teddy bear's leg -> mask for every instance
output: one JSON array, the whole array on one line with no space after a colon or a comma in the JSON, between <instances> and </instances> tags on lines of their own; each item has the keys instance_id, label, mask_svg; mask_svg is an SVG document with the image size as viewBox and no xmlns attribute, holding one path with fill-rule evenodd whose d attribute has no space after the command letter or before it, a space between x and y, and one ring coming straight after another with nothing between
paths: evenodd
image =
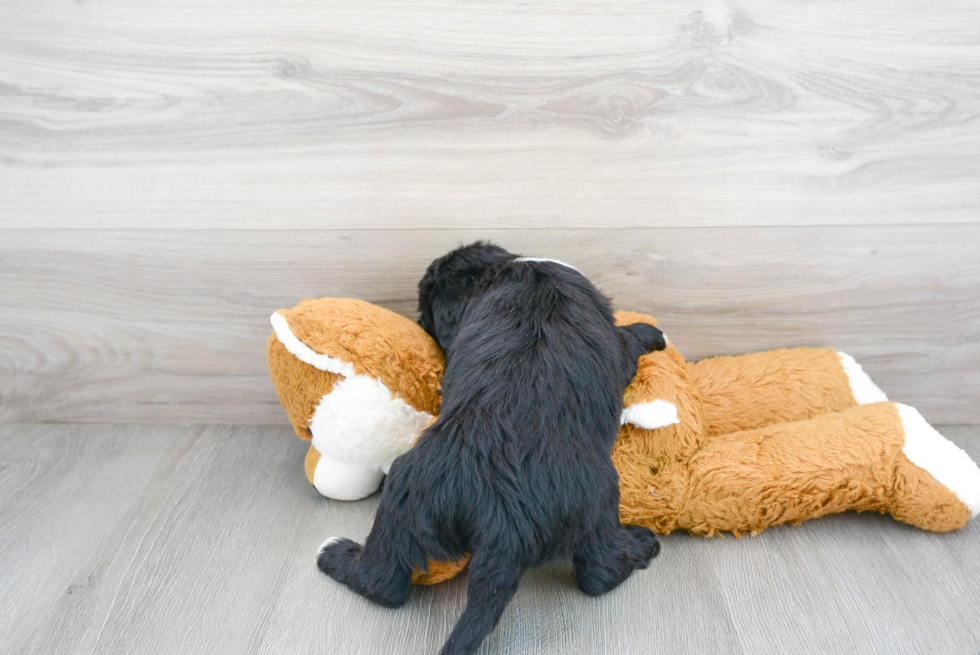
<instances>
[{"instance_id":1,"label":"teddy bear's leg","mask_svg":"<svg viewBox=\"0 0 980 655\"><path fill-rule=\"evenodd\" d=\"M937 433L910 407L886 402L858 406L807 420L721 435L706 441L690 460L688 501L677 525L700 535L717 532L754 533L771 526L848 510L889 512L897 519L927 530L942 531L957 529L980 510L980 470L967 454Z\"/></svg>"},{"instance_id":2,"label":"teddy bear's leg","mask_svg":"<svg viewBox=\"0 0 980 655\"><path fill-rule=\"evenodd\" d=\"M307 477L321 495L338 500L358 500L371 495L379 488L384 477L384 473L381 466L342 461L323 456L311 445L306 457L305 466Z\"/></svg>"},{"instance_id":3,"label":"teddy bear's leg","mask_svg":"<svg viewBox=\"0 0 980 655\"><path fill-rule=\"evenodd\" d=\"M897 464L897 486L900 491L896 493L889 511L897 519L927 530L944 531L959 527L965 522L961 505L966 505L972 517L980 514L980 470L967 453L940 434L913 407L895 403L905 436L902 452L904 456ZM952 501L951 494L960 502Z\"/></svg>"},{"instance_id":4,"label":"teddy bear's leg","mask_svg":"<svg viewBox=\"0 0 980 655\"><path fill-rule=\"evenodd\" d=\"M619 508L618 489L611 497L594 532L586 538L572 556L578 585L586 594L597 596L608 592L624 581L634 570L646 568L650 560L658 555L660 548L657 538L650 529L636 525L621 525L619 518Z\"/></svg>"},{"instance_id":5,"label":"teddy bear's leg","mask_svg":"<svg viewBox=\"0 0 980 655\"><path fill-rule=\"evenodd\" d=\"M745 355L714 357L690 365L690 377L702 396L708 437L780 423L803 420L846 409L855 405L887 400L885 396L851 357L829 348L821 349L799 348L775 350Z\"/></svg>"},{"instance_id":6,"label":"teddy bear's leg","mask_svg":"<svg viewBox=\"0 0 980 655\"><path fill-rule=\"evenodd\" d=\"M311 443L306 456L304 466L307 477L320 494L337 500L357 500L369 496L378 489L384 476L382 467L338 461L322 456Z\"/></svg>"},{"instance_id":7,"label":"teddy bear's leg","mask_svg":"<svg viewBox=\"0 0 980 655\"><path fill-rule=\"evenodd\" d=\"M315 471L321 457L320 453L316 449L311 443L305 458L304 465L306 476L310 484L315 486Z\"/></svg>"}]
</instances>

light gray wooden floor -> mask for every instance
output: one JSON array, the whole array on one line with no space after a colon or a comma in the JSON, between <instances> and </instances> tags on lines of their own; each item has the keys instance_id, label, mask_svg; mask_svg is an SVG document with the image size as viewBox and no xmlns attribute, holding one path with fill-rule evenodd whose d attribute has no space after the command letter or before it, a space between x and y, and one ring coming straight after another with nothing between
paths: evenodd
<instances>
[{"instance_id":1,"label":"light gray wooden floor","mask_svg":"<svg viewBox=\"0 0 980 655\"><path fill-rule=\"evenodd\" d=\"M362 540L369 530L378 497L350 504L319 498L301 474L305 445L279 426L66 425L0 424L0 653L429 653L437 651L466 601L461 579L432 588L415 588L405 608L390 611L372 605L325 578L314 566L314 551L325 537L339 534ZM556 563L529 575L481 653L945 653L980 652L980 522L946 536L922 532L879 515L847 514L768 531L756 539L705 539L676 534L664 538L661 558L615 591L596 600L575 589L570 563ZM980 459L980 427L945 428L943 432Z\"/></svg>"}]
</instances>

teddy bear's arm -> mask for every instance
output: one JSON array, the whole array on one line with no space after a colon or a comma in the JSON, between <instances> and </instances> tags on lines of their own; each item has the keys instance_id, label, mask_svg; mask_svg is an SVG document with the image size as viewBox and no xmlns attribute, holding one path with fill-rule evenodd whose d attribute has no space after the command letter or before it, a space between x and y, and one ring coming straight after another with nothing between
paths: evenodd
<instances>
[{"instance_id":1,"label":"teddy bear's arm","mask_svg":"<svg viewBox=\"0 0 980 655\"><path fill-rule=\"evenodd\" d=\"M780 423L804 420L869 402L884 401L886 397L850 357L829 348L820 349L799 348L774 350L746 355L714 357L689 365L690 378L701 394L704 410L708 437Z\"/></svg>"},{"instance_id":2,"label":"teddy bear's arm","mask_svg":"<svg viewBox=\"0 0 980 655\"><path fill-rule=\"evenodd\" d=\"M689 462L685 503L675 525L699 535L723 531L754 534L770 526L850 510L887 512L897 519L926 530L946 531L962 527L970 516L980 512L980 470L968 455L932 429L912 407L885 402L857 406L808 420L721 435L705 441Z\"/></svg>"}]
</instances>

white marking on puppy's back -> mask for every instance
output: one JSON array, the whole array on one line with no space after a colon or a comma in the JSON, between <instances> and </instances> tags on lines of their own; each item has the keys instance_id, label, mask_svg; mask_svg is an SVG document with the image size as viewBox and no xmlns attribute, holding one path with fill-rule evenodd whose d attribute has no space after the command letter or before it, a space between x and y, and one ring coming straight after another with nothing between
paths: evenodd
<instances>
[{"instance_id":1,"label":"white marking on puppy's back","mask_svg":"<svg viewBox=\"0 0 980 655\"><path fill-rule=\"evenodd\" d=\"M970 510L973 518L980 514L980 469L967 453L947 439L928 423L915 408L906 405L896 403L905 433L905 442L901 449L906 457L914 464L930 473L937 481L955 494Z\"/></svg>"},{"instance_id":2,"label":"white marking on puppy's back","mask_svg":"<svg viewBox=\"0 0 980 655\"><path fill-rule=\"evenodd\" d=\"M547 258L524 257L520 257L513 260L515 262L548 262L557 264L571 269L577 272L581 272L577 268L559 260Z\"/></svg>"}]
</instances>

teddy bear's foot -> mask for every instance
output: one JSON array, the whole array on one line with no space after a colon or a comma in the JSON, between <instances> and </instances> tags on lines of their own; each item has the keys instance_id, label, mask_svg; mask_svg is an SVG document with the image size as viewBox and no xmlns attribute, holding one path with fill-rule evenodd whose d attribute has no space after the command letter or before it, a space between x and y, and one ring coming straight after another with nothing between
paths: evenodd
<instances>
[{"instance_id":1,"label":"teddy bear's foot","mask_svg":"<svg viewBox=\"0 0 980 655\"><path fill-rule=\"evenodd\" d=\"M967 454L932 429L913 408L889 402L863 404L812 419L721 435L707 440L688 462L687 501L676 525L700 535L728 531L738 534L754 534L773 526L850 510L886 512L901 521L929 531L946 531L961 528L980 507L980 470ZM656 488L661 496L670 488L665 486Z\"/></svg>"},{"instance_id":2,"label":"teddy bear's foot","mask_svg":"<svg viewBox=\"0 0 980 655\"><path fill-rule=\"evenodd\" d=\"M347 462L333 459L323 456L311 446L306 459L306 469L308 478L320 494L333 499L342 500L358 500L371 495L380 487L384 474L380 466Z\"/></svg>"},{"instance_id":3,"label":"teddy bear's foot","mask_svg":"<svg viewBox=\"0 0 980 655\"><path fill-rule=\"evenodd\" d=\"M836 350L837 356L848 380L851 392L857 405L887 401L887 396L873 381L852 356Z\"/></svg>"},{"instance_id":4,"label":"teddy bear's foot","mask_svg":"<svg viewBox=\"0 0 980 655\"><path fill-rule=\"evenodd\" d=\"M941 435L911 406L895 403L904 433L904 443L901 449L901 461L897 464L894 500L888 511L896 519L923 529L934 531L947 531L962 527L970 516L980 515L980 470L967 453Z\"/></svg>"}]
</instances>

